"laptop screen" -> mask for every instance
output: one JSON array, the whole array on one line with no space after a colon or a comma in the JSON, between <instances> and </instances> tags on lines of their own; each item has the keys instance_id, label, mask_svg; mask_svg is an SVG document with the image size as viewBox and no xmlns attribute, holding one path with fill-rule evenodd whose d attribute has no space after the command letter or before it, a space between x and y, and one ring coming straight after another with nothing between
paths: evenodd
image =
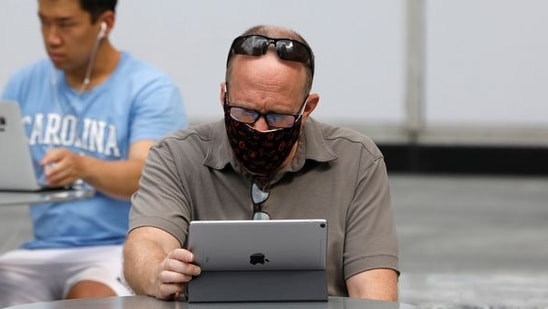
<instances>
[{"instance_id":1,"label":"laptop screen","mask_svg":"<svg viewBox=\"0 0 548 309\"><path fill-rule=\"evenodd\" d=\"M37 181L26 135L24 129L19 105L15 102L0 101L0 143L2 150L0 153L0 190L26 190L30 191L37 190L41 188Z\"/></svg>"}]
</instances>

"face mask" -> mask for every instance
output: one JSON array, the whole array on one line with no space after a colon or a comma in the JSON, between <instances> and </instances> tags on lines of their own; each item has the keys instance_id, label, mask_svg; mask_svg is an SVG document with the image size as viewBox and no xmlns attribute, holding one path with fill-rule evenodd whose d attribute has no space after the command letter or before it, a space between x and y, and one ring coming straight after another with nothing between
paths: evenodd
<instances>
[{"instance_id":1,"label":"face mask","mask_svg":"<svg viewBox=\"0 0 548 309\"><path fill-rule=\"evenodd\" d=\"M232 119L226 106L224 104L225 120L225 124L228 137L231 146L236 157L248 171L258 175L269 176L279 168L289 155L293 147L298 140L300 133L302 118L301 116L292 127L266 132L261 132L244 123Z\"/></svg>"}]
</instances>

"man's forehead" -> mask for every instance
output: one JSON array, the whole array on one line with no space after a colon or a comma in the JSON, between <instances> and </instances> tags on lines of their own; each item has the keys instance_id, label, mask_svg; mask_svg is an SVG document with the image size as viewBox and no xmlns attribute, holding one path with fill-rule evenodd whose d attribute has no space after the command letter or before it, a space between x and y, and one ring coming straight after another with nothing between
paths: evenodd
<instances>
[{"instance_id":1,"label":"man's forehead","mask_svg":"<svg viewBox=\"0 0 548 309\"><path fill-rule=\"evenodd\" d=\"M85 15L85 12L81 9L79 0L38 0L38 10L40 15L55 18L62 18L75 17Z\"/></svg>"},{"instance_id":2,"label":"man's forehead","mask_svg":"<svg viewBox=\"0 0 548 309\"><path fill-rule=\"evenodd\" d=\"M268 79L283 76L291 79L293 83L302 79L304 80L306 76L306 69L303 64L292 61L286 61L279 58L275 51L269 51L265 55L259 56L234 55L233 66L233 72L236 76L253 80L263 78Z\"/></svg>"}]
</instances>

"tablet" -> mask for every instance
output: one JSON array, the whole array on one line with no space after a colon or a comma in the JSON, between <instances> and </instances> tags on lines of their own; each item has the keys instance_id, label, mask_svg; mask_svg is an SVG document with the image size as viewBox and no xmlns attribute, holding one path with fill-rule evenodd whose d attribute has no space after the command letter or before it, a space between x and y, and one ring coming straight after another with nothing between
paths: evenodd
<instances>
[{"instance_id":1,"label":"tablet","mask_svg":"<svg viewBox=\"0 0 548 309\"><path fill-rule=\"evenodd\" d=\"M289 220L226 220L204 221L191 221L189 229L188 249L194 253L196 263L201 267L202 271L230 271L283 270L325 270L326 266L327 244L327 221L323 219L291 219Z\"/></svg>"}]
</instances>

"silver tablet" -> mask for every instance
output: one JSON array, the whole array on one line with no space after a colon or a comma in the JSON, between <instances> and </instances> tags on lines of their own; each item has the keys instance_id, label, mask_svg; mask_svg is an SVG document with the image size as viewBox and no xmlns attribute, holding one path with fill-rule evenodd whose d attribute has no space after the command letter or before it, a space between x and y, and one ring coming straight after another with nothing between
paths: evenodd
<instances>
[{"instance_id":1,"label":"silver tablet","mask_svg":"<svg viewBox=\"0 0 548 309\"><path fill-rule=\"evenodd\" d=\"M322 270L326 269L327 237L327 221L323 219L292 219L290 220L229 220L207 221L191 221L189 229L188 249L194 253L198 265L205 271L266 270Z\"/></svg>"}]
</instances>

